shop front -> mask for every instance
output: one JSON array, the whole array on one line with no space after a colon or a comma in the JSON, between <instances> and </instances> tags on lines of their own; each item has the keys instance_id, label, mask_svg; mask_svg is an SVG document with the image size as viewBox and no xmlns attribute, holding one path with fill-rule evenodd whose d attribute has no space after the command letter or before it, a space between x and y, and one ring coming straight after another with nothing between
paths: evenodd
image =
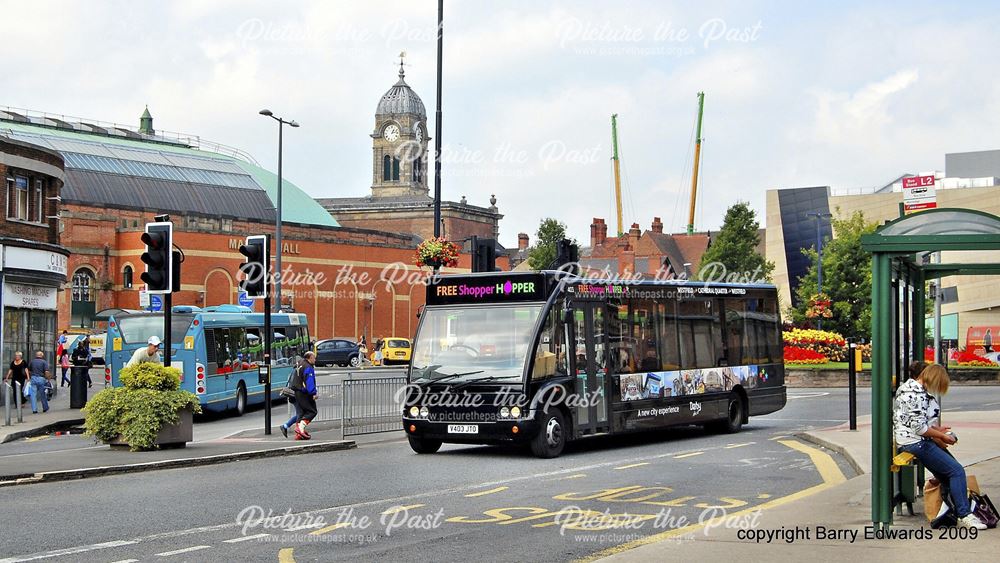
<instances>
[{"instance_id":1,"label":"shop front","mask_svg":"<svg viewBox=\"0 0 1000 563\"><path fill-rule=\"evenodd\" d=\"M31 246L15 246L8 241L0 246L3 257L0 279L2 286L0 296L3 313L2 320L2 343L0 347L0 358L5 366L12 360L15 352L21 351L26 359L33 357L37 351L42 351L49 362L54 364L56 352L58 296L66 280L67 250L53 245L23 241L15 242Z\"/></svg>"}]
</instances>

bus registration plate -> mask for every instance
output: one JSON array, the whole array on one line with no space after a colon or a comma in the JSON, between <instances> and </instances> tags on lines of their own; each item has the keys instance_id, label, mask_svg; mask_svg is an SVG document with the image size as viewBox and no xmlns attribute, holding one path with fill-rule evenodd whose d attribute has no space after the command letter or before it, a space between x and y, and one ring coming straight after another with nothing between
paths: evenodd
<instances>
[{"instance_id":1,"label":"bus registration plate","mask_svg":"<svg viewBox=\"0 0 1000 563\"><path fill-rule=\"evenodd\" d=\"M448 433L461 434L478 434L478 425L466 425L452 424L448 426Z\"/></svg>"}]
</instances>

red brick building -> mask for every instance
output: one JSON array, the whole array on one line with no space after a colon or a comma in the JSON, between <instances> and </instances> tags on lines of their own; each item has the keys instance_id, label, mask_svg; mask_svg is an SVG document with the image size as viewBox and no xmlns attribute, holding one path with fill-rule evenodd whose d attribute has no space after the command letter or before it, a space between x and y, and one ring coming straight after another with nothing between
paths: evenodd
<instances>
[{"instance_id":1,"label":"red brick building","mask_svg":"<svg viewBox=\"0 0 1000 563\"><path fill-rule=\"evenodd\" d=\"M698 270L701 260L711 241L710 233L678 234L663 233L663 224L659 217L654 217L649 230L642 231L637 223L633 223L627 233L620 237L607 237L607 222L602 218L594 218L591 228L590 247L582 250L580 258L581 266L595 273L604 271L622 276L641 274L645 277L655 276L662 270L661 277L693 276Z\"/></svg>"},{"instance_id":2,"label":"red brick building","mask_svg":"<svg viewBox=\"0 0 1000 563\"><path fill-rule=\"evenodd\" d=\"M0 309L2 313L0 320L0 357L4 363L8 362L16 351L22 351L28 360L39 350L53 360L58 323L57 318L58 295L67 278L67 250L60 245L59 220L59 200L64 178L64 161L58 153L39 146L5 137L0 127L0 178L3 182L4 211L0 216Z\"/></svg>"},{"instance_id":3,"label":"red brick building","mask_svg":"<svg viewBox=\"0 0 1000 563\"><path fill-rule=\"evenodd\" d=\"M139 129L112 124L0 110L0 134L46 147L66 161L60 225L62 244L69 250L68 279L58 296L58 327L94 327L96 313L107 308L138 308L143 246L139 239L145 224L158 214L169 213L175 227L175 242L184 252L180 293L174 296L173 304L205 306L238 302L239 245L248 234L274 234L277 177L261 167L248 155L192 137L155 131L148 112L143 115ZM411 336L416 326L416 311L424 301L423 271L412 265L416 241L412 235L341 225L312 198L286 180L283 184L283 305L308 314L312 337ZM469 268L470 258L464 254L456 271Z\"/></svg>"}]
</instances>

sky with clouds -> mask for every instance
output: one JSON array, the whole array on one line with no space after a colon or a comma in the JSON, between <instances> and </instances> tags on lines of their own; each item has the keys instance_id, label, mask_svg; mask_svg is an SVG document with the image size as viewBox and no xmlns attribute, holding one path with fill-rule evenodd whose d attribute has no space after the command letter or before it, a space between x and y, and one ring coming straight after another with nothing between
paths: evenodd
<instances>
[{"instance_id":1,"label":"sky with clouds","mask_svg":"<svg viewBox=\"0 0 1000 563\"><path fill-rule=\"evenodd\" d=\"M551 216L567 224L570 234L586 244L592 217L613 218L610 115L618 113L626 221L647 228L655 215L676 233L686 226L697 91L705 91L704 145L696 228L717 230L729 204L747 200L763 220L766 189L819 185L853 188L882 185L905 173L944 168L944 153L1000 148L1000 83L996 76L1000 13L987 2L849 2L827 3L734 1L726 2L449 1L445 2L443 105L443 198L485 206L495 193L502 213L501 244L515 246L518 231L533 234L542 218ZM266 167L276 168L276 124L256 113L265 107L303 127L285 132L285 176L315 197L351 197L371 193L371 137L377 100L396 81L399 51L407 51L407 81L426 103L432 138L435 101L435 1L295 2L228 0L29 2L0 0L5 26L0 51L5 76L0 105L136 125L146 103L159 129L189 133L249 151Z\"/></svg>"}]
</instances>

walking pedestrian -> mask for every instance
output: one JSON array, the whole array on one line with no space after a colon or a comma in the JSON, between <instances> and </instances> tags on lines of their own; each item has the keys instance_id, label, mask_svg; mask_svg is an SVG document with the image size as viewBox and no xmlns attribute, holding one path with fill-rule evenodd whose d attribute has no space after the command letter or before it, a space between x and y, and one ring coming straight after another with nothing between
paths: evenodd
<instances>
[{"instance_id":1,"label":"walking pedestrian","mask_svg":"<svg viewBox=\"0 0 1000 563\"><path fill-rule=\"evenodd\" d=\"M154 335L147 340L147 347L137 349L133 354L130 360L126 363L125 367L131 367L146 362L157 363L161 363L160 350L161 342L158 336Z\"/></svg>"},{"instance_id":2,"label":"walking pedestrian","mask_svg":"<svg viewBox=\"0 0 1000 563\"><path fill-rule=\"evenodd\" d=\"M28 379L28 364L23 358L22 352L17 351L12 362L10 364L9 369L4 379L11 385L12 389L15 393L20 389L23 398L23 392ZM15 384L19 384L19 387Z\"/></svg>"},{"instance_id":3,"label":"walking pedestrian","mask_svg":"<svg viewBox=\"0 0 1000 563\"><path fill-rule=\"evenodd\" d=\"M70 384L70 380L68 376L68 371L71 365L70 359L70 355L66 349L64 348L61 353L59 360L60 365L62 372L62 376L61 380L60 387Z\"/></svg>"},{"instance_id":4,"label":"walking pedestrian","mask_svg":"<svg viewBox=\"0 0 1000 563\"><path fill-rule=\"evenodd\" d=\"M302 371L306 362L304 360L295 367L286 386L292 393L292 402L294 403L295 411L288 420L280 426L280 430L284 437L288 438L288 429L295 425L301 415L295 393L297 389L301 388L303 384Z\"/></svg>"},{"instance_id":5,"label":"walking pedestrian","mask_svg":"<svg viewBox=\"0 0 1000 563\"><path fill-rule=\"evenodd\" d=\"M28 368L32 387L32 391L30 400L33 413L37 414L37 400L41 399L43 409L43 413L49 411L48 400L46 393L47 380L51 374L49 364L44 358L44 352L36 351L36 357L29 362Z\"/></svg>"},{"instance_id":6,"label":"walking pedestrian","mask_svg":"<svg viewBox=\"0 0 1000 563\"><path fill-rule=\"evenodd\" d=\"M89 372L92 365L90 358L90 352L88 348L86 339L82 339L77 342L77 346L74 349L71 356L71 363L76 368L83 368L82 370L85 375L86 380L88 384L89 389L92 385L92 381Z\"/></svg>"},{"instance_id":7,"label":"walking pedestrian","mask_svg":"<svg viewBox=\"0 0 1000 563\"><path fill-rule=\"evenodd\" d=\"M295 427L296 440L308 440L312 436L305 430L318 413L316 404L317 394L314 365L315 361L315 354L311 351L304 353L304 364L302 370L302 386L295 389L297 409L299 414L299 420Z\"/></svg>"}]
</instances>

